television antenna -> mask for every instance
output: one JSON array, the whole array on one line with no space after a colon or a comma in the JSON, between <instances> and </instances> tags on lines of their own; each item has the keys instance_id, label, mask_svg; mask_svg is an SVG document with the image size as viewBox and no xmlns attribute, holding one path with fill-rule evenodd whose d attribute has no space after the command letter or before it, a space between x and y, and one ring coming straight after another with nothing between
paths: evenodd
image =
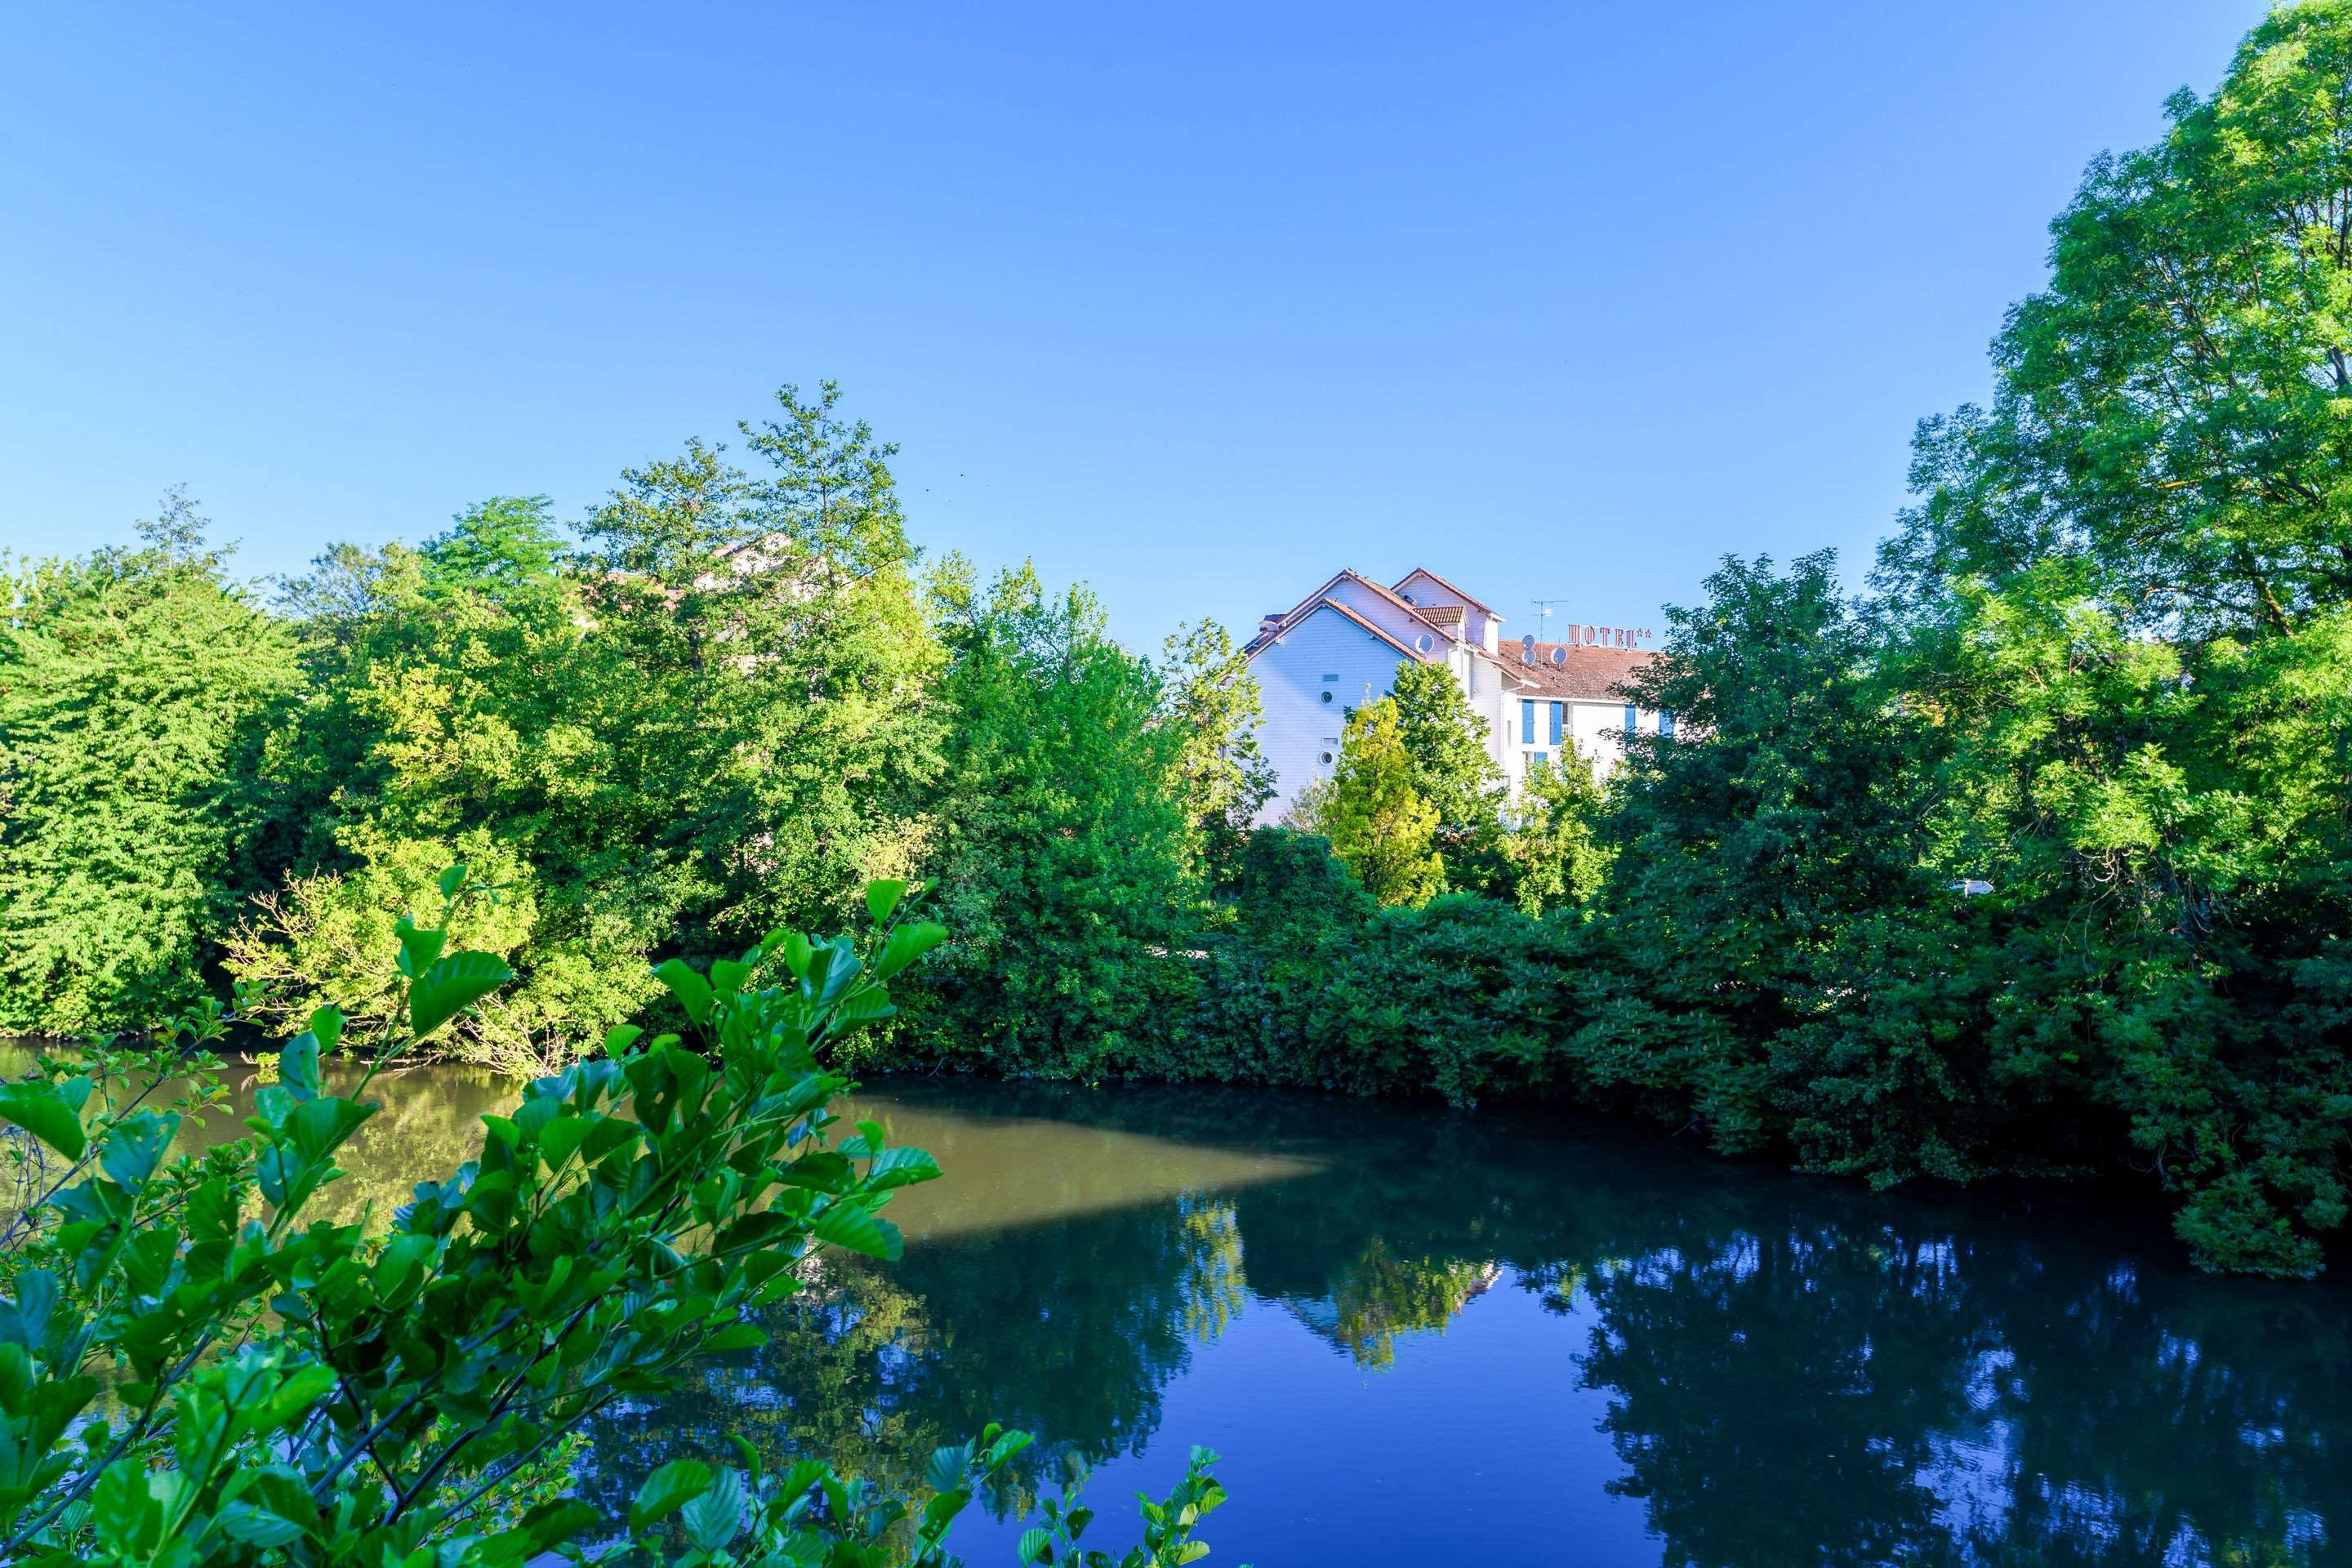
<instances>
[{"instance_id":1,"label":"television antenna","mask_svg":"<svg viewBox=\"0 0 2352 1568\"><path fill-rule=\"evenodd\" d=\"M1564 598L1538 599L1531 601L1539 631L1541 622L1553 616L1558 607L1570 602Z\"/></svg>"}]
</instances>

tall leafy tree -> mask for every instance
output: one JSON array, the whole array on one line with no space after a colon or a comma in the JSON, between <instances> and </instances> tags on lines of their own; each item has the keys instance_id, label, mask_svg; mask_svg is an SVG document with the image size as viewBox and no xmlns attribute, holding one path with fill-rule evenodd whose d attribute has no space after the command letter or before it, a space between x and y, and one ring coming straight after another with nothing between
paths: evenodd
<instances>
[{"instance_id":1,"label":"tall leafy tree","mask_svg":"<svg viewBox=\"0 0 2352 1568\"><path fill-rule=\"evenodd\" d=\"M1208 619L1181 627L1165 640L1160 670L1166 721L1175 727L1182 741L1177 765L1188 813L1205 833L1227 838L1248 828L1277 789L1276 772L1256 743L1255 730L1263 715L1261 690L1243 653L1222 625Z\"/></svg>"},{"instance_id":2,"label":"tall leafy tree","mask_svg":"<svg viewBox=\"0 0 2352 1568\"><path fill-rule=\"evenodd\" d=\"M514 1070L534 1071L590 1047L651 994L646 954L667 938L699 883L689 858L664 841L680 803L646 789L638 739L650 702L620 643L596 627L544 499L497 498L470 510L418 551L332 552L291 597L313 612L304 624L324 677L289 771L315 805L289 883L267 896L232 943L231 967L243 978L271 984L264 1013L291 1025L322 1004L344 1009L357 1042L398 1026L400 975L374 936L396 915L430 908L440 868L459 859L497 893L458 914L463 939L511 963L519 983L459 1026L443 1048Z\"/></svg>"},{"instance_id":3,"label":"tall leafy tree","mask_svg":"<svg viewBox=\"0 0 2352 1568\"><path fill-rule=\"evenodd\" d=\"M689 857L703 885L688 914L722 948L782 923L815 925L842 912L867 876L905 874L917 854L915 792L939 773L940 725L930 691L944 658L929 627L889 459L897 450L842 415L840 388L826 382L813 398L782 388L774 418L740 425L746 446L765 464L748 472L730 463L723 448L692 442L680 456L633 468L585 528L605 570L593 583L587 606L601 633L617 640L646 697L636 745L647 789L682 804L666 840Z\"/></svg>"},{"instance_id":4,"label":"tall leafy tree","mask_svg":"<svg viewBox=\"0 0 2352 1568\"><path fill-rule=\"evenodd\" d=\"M197 997L238 899L268 883L266 837L274 809L269 776L291 721L301 682L293 639L227 575L228 552L206 542L206 524L182 491L173 490L135 549L103 549L81 560L29 563L10 575L11 615L0 628L0 1029L59 1033L140 1028Z\"/></svg>"},{"instance_id":5,"label":"tall leafy tree","mask_svg":"<svg viewBox=\"0 0 2352 1568\"><path fill-rule=\"evenodd\" d=\"M1747 1146L1785 1129L1773 1111L1773 1048L1843 986L1851 1005L1867 1005L1838 956L1849 925L1873 911L1915 907L1930 892L1921 864L1919 727L1874 684L1872 635L1839 591L1831 554L1802 557L1782 574L1767 561L1727 560L1709 580L1704 606L1671 610L1664 654L1628 685L1630 701L1678 715L1678 737L1631 736L1607 831L1617 858L1610 898L1615 963L1600 973L1609 1015L1594 1035L1598 1071L1689 1099L1727 1147Z\"/></svg>"},{"instance_id":6,"label":"tall leafy tree","mask_svg":"<svg viewBox=\"0 0 2352 1568\"><path fill-rule=\"evenodd\" d=\"M1398 665L1391 689L1399 738L1409 760L1413 788L1438 816L1433 845L1443 863L1448 889L1488 893L1507 892L1509 880L1503 843L1504 779L1489 751L1484 723L1476 717L1458 679L1447 665L1408 660Z\"/></svg>"},{"instance_id":7,"label":"tall leafy tree","mask_svg":"<svg viewBox=\"0 0 2352 1568\"><path fill-rule=\"evenodd\" d=\"M1445 868L1435 844L1442 823L1437 810L1417 787L1414 761L1404 742L1398 704L1383 697L1349 714L1332 776L1305 793L1301 804L1308 826L1327 837L1332 849L1380 904L1419 906L1445 889Z\"/></svg>"},{"instance_id":8,"label":"tall leafy tree","mask_svg":"<svg viewBox=\"0 0 2352 1568\"><path fill-rule=\"evenodd\" d=\"M2209 1263L2307 1273L2351 1205L2352 978L2343 938L2352 916L2352 772L2342 693L2352 689L2352 491L2346 489L2352 269L2352 5L2327 1L2279 9L2246 37L2218 91L2172 100L2168 132L2153 146L2095 162L2053 232L2050 286L2016 307L1996 343L1993 401L1921 426L1914 468L1921 499L1881 558L1881 579L1899 616L1895 678L1945 744L1934 860L1946 872L1990 883L1976 966L2000 980L1982 1035L2010 1092L2084 1108L2074 1125L2124 1124L2128 1156L2180 1192L2179 1231Z\"/></svg>"},{"instance_id":9,"label":"tall leafy tree","mask_svg":"<svg viewBox=\"0 0 2352 1568\"><path fill-rule=\"evenodd\" d=\"M1501 855L1508 868L1512 900L1524 913L1539 915L1549 909L1589 906L1603 888L1611 858L1600 837L1599 825L1604 810L1604 795L1592 767L1570 742L1555 765L1538 764L1531 770L1513 807L1514 826L1501 842Z\"/></svg>"},{"instance_id":10,"label":"tall leafy tree","mask_svg":"<svg viewBox=\"0 0 2352 1568\"><path fill-rule=\"evenodd\" d=\"M1197 734L1163 720L1165 692L1152 666L1110 640L1099 604L1080 589L1051 595L1025 566L981 589L961 562L950 562L935 580L941 638L950 658L940 688L948 722L945 776L925 865L940 918L957 933L938 966L931 1045L943 1052L990 1056L1001 1068L1062 1073L1134 1066L1160 1038L1160 991L1176 982L1172 953L1192 929L1202 900L1191 783L1182 763Z\"/></svg>"}]
</instances>

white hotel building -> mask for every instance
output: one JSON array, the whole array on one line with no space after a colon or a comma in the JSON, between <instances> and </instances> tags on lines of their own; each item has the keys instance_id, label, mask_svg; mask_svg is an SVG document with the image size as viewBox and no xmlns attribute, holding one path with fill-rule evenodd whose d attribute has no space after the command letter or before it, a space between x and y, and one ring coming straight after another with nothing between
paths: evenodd
<instances>
[{"instance_id":1,"label":"white hotel building","mask_svg":"<svg viewBox=\"0 0 2352 1568\"><path fill-rule=\"evenodd\" d=\"M1653 657L1632 646L1650 634L1627 628L1573 626L1562 643L1501 638L1501 616L1425 569L1417 569L1390 587L1343 570L1286 613L1267 615L1244 651L1263 692L1264 716L1256 737L1278 777L1277 792L1259 820L1279 822L1304 784L1331 773L1347 713L1388 693L1401 662L1443 663L1452 670L1487 735L1488 749L1515 793L1533 763L1563 758L1570 744L1604 774L1622 754L1622 737L1629 731L1657 732L1662 716L1633 706L1617 688Z\"/></svg>"}]
</instances>

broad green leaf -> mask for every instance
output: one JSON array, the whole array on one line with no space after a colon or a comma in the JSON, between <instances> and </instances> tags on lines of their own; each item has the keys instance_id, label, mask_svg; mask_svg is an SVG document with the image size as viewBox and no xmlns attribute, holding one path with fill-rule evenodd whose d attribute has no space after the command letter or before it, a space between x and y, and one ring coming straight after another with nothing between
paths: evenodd
<instances>
[{"instance_id":1,"label":"broad green leaf","mask_svg":"<svg viewBox=\"0 0 2352 1568\"><path fill-rule=\"evenodd\" d=\"M1051 1542L1051 1534L1045 1529L1033 1527L1023 1533L1017 1544L1017 1560L1024 1566L1038 1563Z\"/></svg>"},{"instance_id":2,"label":"broad green leaf","mask_svg":"<svg viewBox=\"0 0 2352 1568\"><path fill-rule=\"evenodd\" d=\"M315 1010L309 1020L309 1031L316 1039L321 1052L332 1052L339 1044L346 1021L340 1009L328 1005Z\"/></svg>"},{"instance_id":3,"label":"broad green leaf","mask_svg":"<svg viewBox=\"0 0 2352 1568\"><path fill-rule=\"evenodd\" d=\"M284 1046L279 1054L279 1087L303 1099L315 1098L320 1090L321 1083L320 1066L321 1042L314 1031L298 1036Z\"/></svg>"},{"instance_id":4,"label":"broad green leaf","mask_svg":"<svg viewBox=\"0 0 2352 1568\"><path fill-rule=\"evenodd\" d=\"M926 1151L908 1147L892 1147L882 1151L869 1168L869 1182L876 1187L888 1189L936 1179L942 1174L935 1158Z\"/></svg>"},{"instance_id":5,"label":"broad green leaf","mask_svg":"<svg viewBox=\"0 0 2352 1568\"><path fill-rule=\"evenodd\" d=\"M641 1531L678 1510L710 1486L715 1476L711 1467L699 1459L685 1458L669 1461L655 1470L643 1484L630 1508L629 1522L632 1531Z\"/></svg>"},{"instance_id":6,"label":"broad green leaf","mask_svg":"<svg viewBox=\"0 0 2352 1568\"><path fill-rule=\"evenodd\" d=\"M935 1492L950 1492L961 1487L973 1458L972 1447L967 1444L938 1447L929 1457L925 1470L925 1481Z\"/></svg>"},{"instance_id":7,"label":"broad green leaf","mask_svg":"<svg viewBox=\"0 0 2352 1568\"><path fill-rule=\"evenodd\" d=\"M487 952L467 952L439 959L410 985L409 999L412 1037L422 1040L469 1005L513 978L513 972L503 961Z\"/></svg>"},{"instance_id":8,"label":"broad green leaf","mask_svg":"<svg viewBox=\"0 0 2352 1568\"><path fill-rule=\"evenodd\" d=\"M680 1519L689 1543L702 1552L714 1552L730 1544L741 1531L747 1494L740 1474L730 1468L720 1470L708 1490L686 1505Z\"/></svg>"},{"instance_id":9,"label":"broad green leaf","mask_svg":"<svg viewBox=\"0 0 2352 1568\"><path fill-rule=\"evenodd\" d=\"M905 895L908 884L902 879L883 879L869 882L865 892L865 901L874 922L880 924L887 921Z\"/></svg>"},{"instance_id":10,"label":"broad green leaf","mask_svg":"<svg viewBox=\"0 0 2352 1568\"><path fill-rule=\"evenodd\" d=\"M87 1138L78 1111L66 1099L58 1085L45 1081L28 1080L0 1084L0 1118L19 1127L71 1161L79 1159L87 1150Z\"/></svg>"},{"instance_id":11,"label":"broad green leaf","mask_svg":"<svg viewBox=\"0 0 2352 1568\"><path fill-rule=\"evenodd\" d=\"M715 994L722 997L730 997L738 994L751 973L751 966L740 962L722 959L712 962L708 974Z\"/></svg>"},{"instance_id":12,"label":"broad green leaf","mask_svg":"<svg viewBox=\"0 0 2352 1568\"><path fill-rule=\"evenodd\" d=\"M946 927L935 921L922 921L902 925L892 931L872 969L875 978L886 981L904 970L943 941L949 933Z\"/></svg>"},{"instance_id":13,"label":"broad green leaf","mask_svg":"<svg viewBox=\"0 0 2352 1568\"><path fill-rule=\"evenodd\" d=\"M698 1024L708 1021L713 1003L713 993L709 981L679 959L671 958L656 967L654 973L673 994L693 1021Z\"/></svg>"},{"instance_id":14,"label":"broad green leaf","mask_svg":"<svg viewBox=\"0 0 2352 1568\"><path fill-rule=\"evenodd\" d=\"M439 875L436 884L444 899L453 898L463 885L467 871L465 864L457 863L446 868Z\"/></svg>"},{"instance_id":15,"label":"broad green leaf","mask_svg":"<svg viewBox=\"0 0 2352 1568\"><path fill-rule=\"evenodd\" d=\"M106 1134L99 1163L106 1175L120 1185L134 1192L142 1188L153 1173L179 1128L179 1115L159 1116L152 1111L142 1110L123 1119Z\"/></svg>"},{"instance_id":16,"label":"broad green leaf","mask_svg":"<svg viewBox=\"0 0 2352 1568\"><path fill-rule=\"evenodd\" d=\"M811 1228L820 1240L863 1255L893 1261L900 1256L901 1243L895 1226L878 1219L856 1204L836 1202L828 1205L815 1218Z\"/></svg>"},{"instance_id":17,"label":"broad green leaf","mask_svg":"<svg viewBox=\"0 0 2352 1568\"><path fill-rule=\"evenodd\" d=\"M402 950L397 963L400 972L413 979L422 976L440 955L446 939L446 931L442 930L419 930L408 916L403 914L395 921L394 932Z\"/></svg>"}]
</instances>

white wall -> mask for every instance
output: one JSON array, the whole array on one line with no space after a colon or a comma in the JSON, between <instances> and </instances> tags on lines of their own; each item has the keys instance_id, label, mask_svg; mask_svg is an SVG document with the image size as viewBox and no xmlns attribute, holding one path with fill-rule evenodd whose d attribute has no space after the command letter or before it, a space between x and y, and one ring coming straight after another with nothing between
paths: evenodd
<instances>
[{"instance_id":1,"label":"white wall","mask_svg":"<svg viewBox=\"0 0 2352 1568\"><path fill-rule=\"evenodd\" d=\"M1623 758L1624 703L1616 700L1566 699L1562 719L1563 740L1573 740L1580 752L1604 779ZM1520 733L1518 699L1509 701L1510 739L1506 773L1515 786L1526 778L1528 756L1537 752L1548 753L1556 763L1566 748L1550 743L1548 703L1554 700L1539 696L1534 698L1536 726L1532 736ZM1637 712L1638 732L1655 733L1658 715L1645 709Z\"/></svg>"},{"instance_id":2,"label":"white wall","mask_svg":"<svg viewBox=\"0 0 2352 1568\"><path fill-rule=\"evenodd\" d=\"M1401 656L1390 646L1335 611L1324 606L1309 614L1253 658L1250 668L1259 682L1264 715L1257 734L1260 749L1277 772L1277 794L1260 815L1259 823L1278 823L1301 786L1330 772L1320 754L1337 752L1348 709L1361 707L1391 691Z\"/></svg>"}]
</instances>

